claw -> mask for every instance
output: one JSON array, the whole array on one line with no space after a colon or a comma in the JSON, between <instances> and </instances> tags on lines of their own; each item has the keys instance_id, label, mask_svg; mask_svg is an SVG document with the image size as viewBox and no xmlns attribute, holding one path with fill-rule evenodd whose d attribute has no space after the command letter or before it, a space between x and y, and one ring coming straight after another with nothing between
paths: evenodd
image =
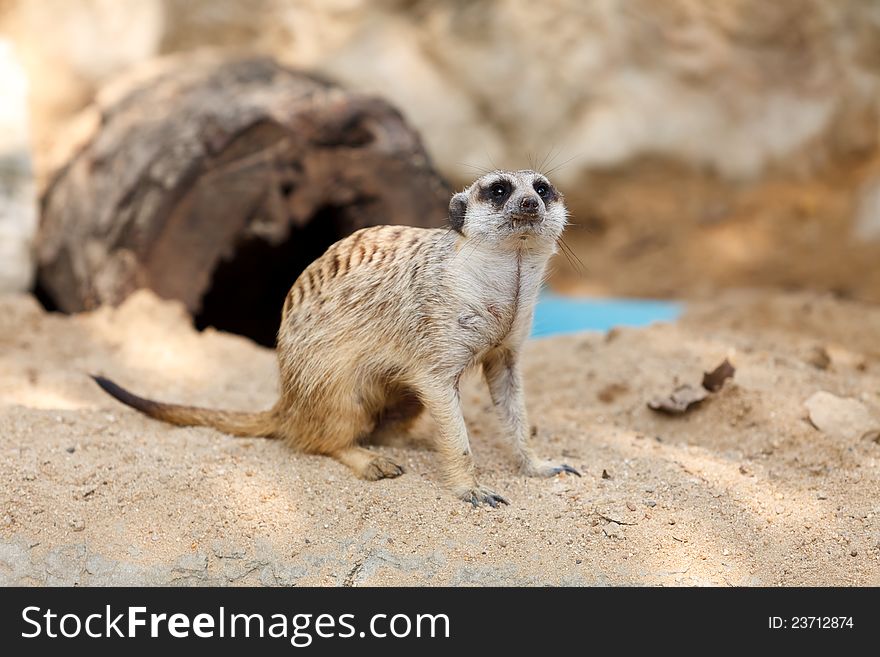
<instances>
[{"instance_id":1,"label":"claw","mask_svg":"<svg viewBox=\"0 0 880 657\"><path fill-rule=\"evenodd\" d=\"M526 463L523 467L523 473L529 476L544 477L552 477L559 474L572 474L578 477L582 476L580 472L574 468L566 464L554 465L552 462L544 461Z\"/></svg>"},{"instance_id":2,"label":"claw","mask_svg":"<svg viewBox=\"0 0 880 657\"><path fill-rule=\"evenodd\" d=\"M481 486L479 486L474 489L468 490L459 495L465 502L469 502L475 509L482 504L486 504L493 508L498 508L499 504L503 504L508 505L509 503L504 497L496 493Z\"/></svg>"},{"instance_id":3,"label":"claw","mask_svg":"<svg viewBox=\"0 0 880 657\"><path fill-rule=\"evenodd\" d=\"M566 464L563 464L554 469L556 473L565 473L572 474L578 477L582 476L580 472L574 468Z\"/></svg>"}]
</instances>

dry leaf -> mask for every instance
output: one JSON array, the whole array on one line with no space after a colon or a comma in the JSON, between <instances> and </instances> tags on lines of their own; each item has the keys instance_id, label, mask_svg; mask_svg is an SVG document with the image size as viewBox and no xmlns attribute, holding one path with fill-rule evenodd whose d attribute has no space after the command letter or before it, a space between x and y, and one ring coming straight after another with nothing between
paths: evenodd
<instances>
[{"instance_id":1,"label":"dry leaf","mask_svg":"<svg viewBox=\"0 0 880 657\"><path fill-rule=\"evenodd\" d=\"M683 414L723 387L725 381L734 375L735 369L726 358L720 365L710 372L704 373L701 387L685 384L675 388L669 396L656 397L648 402L648 407L655 411L673 415Z\"/></svg>"},{"instance_id":2,"label":"dry leaf","mask_svg":"<svg viewBox=\"0 0 880 657\"><path fill-rule=\"evenodd\" d=\"M709 373L704 373L702 384L703 388L711 392L716 392L722 388L726 380L733 377L736 370L726 358L721 364Z\"/></svg>"}]
</instances>

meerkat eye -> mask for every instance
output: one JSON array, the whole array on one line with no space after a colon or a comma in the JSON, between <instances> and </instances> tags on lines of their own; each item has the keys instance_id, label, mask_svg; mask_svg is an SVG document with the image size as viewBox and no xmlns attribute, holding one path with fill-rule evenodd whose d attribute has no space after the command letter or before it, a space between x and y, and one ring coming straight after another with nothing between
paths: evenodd
<instances>
[{"instance_id":1,"label":"meerkat eye","mask_svg":"<svg viewBox=\"0 0 880 657\"><path fill-rule=\"evenodd\" d=\"M480 198L485 201L489 201L498 206L504 203L510 196L512 192L512 186L510 182L502 178L493 181L480 189Z\"/></svg>"},{"instance_id":2,"label":"meerkat eye","mask_svg":"<svg viewBox=\"0 0 880 657\"><path fill-rule=\"evenodd\" d=\"M534 189L541 198L546 198L549 194L549 187L545 183L539 182L534 185Z\"/></svg>"}]
</instances>

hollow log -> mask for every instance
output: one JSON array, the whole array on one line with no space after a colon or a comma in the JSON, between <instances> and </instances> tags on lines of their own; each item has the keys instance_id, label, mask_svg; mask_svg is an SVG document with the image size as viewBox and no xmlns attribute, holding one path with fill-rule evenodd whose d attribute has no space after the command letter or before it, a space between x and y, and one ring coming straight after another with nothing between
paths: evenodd
<instances>
[{"instance_id":1,"label":"hollow log","mask_svg":"<svg viewBox=\"0 0 880 657\"><path fill-rule=\"evenodd\" d=\"M274 337L284 295L301 270L334 241L362 227L380 224L443 225L450 189L434 170L418 136L395 108L380 98L348 91L314 75L288 69L267 58L223 59L190 56L161 63L154 71L115 85L96 104L99 120L71 159L51 178L41 198L42 217L37 243L39 292L59 309L69 313L123 301L135 289L148 287L164 298L180 299L199 322L247 334L269 345Z\"/></svg>"}]
</instances>

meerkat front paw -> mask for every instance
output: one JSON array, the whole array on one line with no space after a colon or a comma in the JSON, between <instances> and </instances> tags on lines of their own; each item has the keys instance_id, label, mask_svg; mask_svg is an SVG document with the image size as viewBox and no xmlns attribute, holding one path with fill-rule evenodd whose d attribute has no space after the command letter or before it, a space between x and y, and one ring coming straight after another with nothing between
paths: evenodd
<instances>
[{"instance_id":1,"label":"meerkat front paw","mask_svg":"<svg viewBox=\"0 0 880 657\"><path fill-rule=\"evenodd\" d=\"M548 461L538 461L524 464L521 471L527 476L538 477L551 477L560 474L572 474L581 478L580 472L574 468L566 464L557 465Z\"/></svg>"},{"instance_id":2,"label":"meerkat front paw","mask_svg":"<svg viewBox=\"0 0 880 657\"><path fill-rule=\"evenodd\" d=\"M497 508L499 504L503 504L508 505L509 503L505 498L486 487L478 484L467 488L456 490L457 496L461 499L472 504L475 508L482 504L487 504L493 508Z\"/></svg>"}]
</instances>

